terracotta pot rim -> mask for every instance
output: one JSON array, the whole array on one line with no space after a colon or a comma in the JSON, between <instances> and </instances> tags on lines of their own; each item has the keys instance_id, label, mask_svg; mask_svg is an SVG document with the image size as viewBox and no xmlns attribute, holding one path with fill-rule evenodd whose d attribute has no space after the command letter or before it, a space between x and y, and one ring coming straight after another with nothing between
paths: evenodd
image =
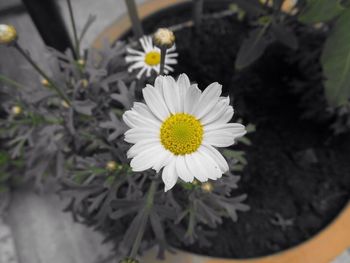
<instances>
[{"instance_id":1,"label":"terracotta pot rim","mask_svg":"<svg viewBox=\"0 0 350 263\"><path fill-rule=\"evenodd\" d=\"M314 263L328 262L336 257L350 247L350 231L346 235L346 229L350 229L350 202L348 202L341 211L330 223L317 233L310 238L296 245L289 248L269 255L258 257L239 259L217 258L209 257L180 249L176 248L175 250L182 253L194 255L200 258L208 260L208 263L237 263L241 262L258 263L291 263L300 262L300 257L303 257L303 262ZM114 43L124 35L131 29L131 23L128 16L125 15L115 21L99 34L92 46L97 49L101 48L104 40L107 39L110 43ZM163 10L169 8L191 1L191 0L149 0L138 6L139 15L142 20ZM326 247L326 249L319 251L319 247ZM331 243L334 246L326 246ZM305 251L313 251L311 254Z\"/></svg>"}]
</instances>

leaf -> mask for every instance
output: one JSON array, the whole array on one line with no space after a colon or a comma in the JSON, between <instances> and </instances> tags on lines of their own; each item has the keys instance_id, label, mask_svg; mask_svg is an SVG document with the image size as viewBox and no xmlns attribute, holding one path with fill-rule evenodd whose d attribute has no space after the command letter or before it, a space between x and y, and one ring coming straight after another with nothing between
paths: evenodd
<instances>
[{"instance_id":1,"label":"leaf","mask_svg":"<svg viewBox=\"0 0 350 263\"><path fill-rule=\"evenodd\" d=\"M303 23L309 24L313 24L319 22L326 22L333 19L339 15L344 9L341 5L339 0L307 0L307 3L305 8L301 14L299 16L299 21Z\"/></svg>"},{"instance_id":2,"label":"leaf","mask_svg":"<svg viewBox=\"0 0 350 263\"><path fill-rule=\"evenodd\" d=\"M271 27L271 30L277 40L286 46L294 50L296 50L298 47L298 40L294 33L294 32L284 25L280 23L273 23Z\"/></svg>"},{"instance_id":3,"label":"leaf","mask_svg":"<svg viewBox=\"0 0 350 263\"><path fill-rule=\"evenodd\" d=\"M335 107L347 104L350 97L350 31L349 27L350 15L350 9L348 9L340 16L326 42L321 58L321 62L326 79L325 84L325 91L327 100L330 105Z\"/></svg>"},{"instance_id":4,"label":"leaf","mask_svg":"<svg viewBox=\"0 0 350 263\"><path fill-rule=\"evenodd\" d=\"M97 16L89 14L88 18L82 30L79 38L79 42L81 42L85 35L88 30L91 26L96 20L96 17Z\"/></svg>"},{"instance_id":5,"label":"leaf","mask_svg":"<svg viewBox=\"0 0 350 263\"><path fill-rule=\"evenodd\" d=\"M252 30L249 35L243 42L238 53L235 64L236 69L242 69L248 66L262 56L265 50L269 44L270 42L267 38L265 33L267 28L265 25L265 27Z\"/></svg>"},{"instance_id":6,"label":"leaf","mask_svg":"<svg viewBox=\"0 0 350 263\"><path fill-rule=\"evenodd\" d=\"M82 114L91 116L92 114L92 110L96 107L96 103L93 102L89 100L84 100L86 101L74 101L73 104L74 108L77 112Z\"/></svg>"}]
</instances>

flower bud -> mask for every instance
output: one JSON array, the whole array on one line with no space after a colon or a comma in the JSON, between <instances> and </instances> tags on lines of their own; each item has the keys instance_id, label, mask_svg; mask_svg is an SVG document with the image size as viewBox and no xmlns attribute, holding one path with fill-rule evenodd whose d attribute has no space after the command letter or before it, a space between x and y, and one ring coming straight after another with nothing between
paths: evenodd
<instances>
[{"instance_id":1,"label":"flower bud","mask_svg":"<svg viewBox=\"0 0 350 263\"><path fill-rule=\"evenodd\" d=\"M113 172L113 171L117 170L118 166L118 164L114 161L109 161L108 163L107 161L106 168L107 170L111 172Z\"/></svg>"},{"instance_id":2,"label":"flower bud","mask_svg":"<svg viewBox=\"0 0 350 263\"><path fill-rule=\"evenodd\" d=\"M13 26L4 24L0 24L0 44L7 44L5 45L11 44L17 40L17 34L16 30Z\"/></svg>"},{"instance_id":3,"label":"flower bud","mask_svg":"<svg viewBox=\"0 0 350 263\"><path fill-rule=\"evenodd\" d=\"M41 80L41 84L46 87L49 87L50 85L49 81L48 80L44 78L44 79Z\"/></svg>"},{"instance_id":4,"label":"flower bud","mask_svg":"<svg viewBox=\"0 0 350 263\"><path fill-rule=\"evenodd\" d=\"M78 65L82 67L86 66L85 65L85 60L83 59L79 59L77 62Z\"/></svg>"},{"instance_id":5,"label":"flower bud","mask_svg":"<svg viewBox=\"0 0 350 263\"><path fill-rule=\"evenodd\" d=\"M206 182L201 185L201 189L205 192L212 192L214 187L213 187L212 183L208 182Z\"/></svg>"},{"instance_id":6,"label":"flower bud","mask_svg":"<svg viewBox=\"0 0 350 263\"><path fill-rule=\"evenodd\" d=\"M160 28L154 33L153 38L153 40L155 45L160 48L170 48L174 45L175 41L175 37L174 33L170 30L166 28Z\"/></svg>"},{"instance_id":7,"label":"flower bud","mask_svg":"<svg viewBox=\"0 0 350 263\"><path fill-rule=\"evenodd\" d=\"M291 15L295 15L298 11L298 9L296 8L298 1L299 0L284 0L281 7L281 11L283 11L283 12ZM267 6L272 7L273 5L273 0L260 0L260 3L263 4L267 4Z\"/></svg>"},{"instance_id":8,"label":"flower bud","mask_svg":"<svg viewBox=\"0 0 350 263\"><path fill-rule=\"evenodd\" d=\"M81 82L82 87L87 88L89 84L88 80L86 79L82 79Z\"/></svg>"},{"instance_id":9,"label":"flower bud","mask_svg":"<svg viewBox=\"0 0 350 263\"><path fill-rule=\"evenodd\" d=\"M62 99L61 104L64 108L70 108L70 105L66 102L68 101L63 100Z\"/></svg>"},{"instance_id":10,"label":"flower bud","mask_svg":"<svg viewBox=\"0 0 350 263\"><path fill-rule=\"evenodd\" d=\"M22 112L22 108L19 106L13 106L11 109L11 113L16 116L21 114Z\"/></svg>"}]
</instances>

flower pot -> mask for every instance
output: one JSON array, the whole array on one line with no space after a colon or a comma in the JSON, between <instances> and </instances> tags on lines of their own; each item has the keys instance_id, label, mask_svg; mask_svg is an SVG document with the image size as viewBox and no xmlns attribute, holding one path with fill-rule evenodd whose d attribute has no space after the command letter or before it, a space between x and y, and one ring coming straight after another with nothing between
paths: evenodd
<instances>
[{"instance_id":1,"label":"flower pot","mask_svg":"<svg viewBox=\"0 0 350 263\"><path fill-rule=\"evenodd\" d=\"M176 254L167 253L165 261L155 260L156 254L156 250L151 250L143 256L143 262L148 263L163 262L176 263L174 262L185 263L233 263L237 262L272 263L276 262L287 263L301 262L310 263L327 263L334 259L350 246L350 205L347 205L339 215L324 229L305 242L280 252L273 254L261 257L245 259L228 259L214 258L202 256L180 250L176 250ZM93 45L96 48L101 47L103 39L107 38L112 43L119 39L123 38L130 30L131 26L129 18L124 16L105 29L97 38ZM169 0L159 1L156 0L147 2L139 7L139 13L142 20L165 9L173 7L178 4L183 4L187 0Z\"/></svg>"}]
</instances>

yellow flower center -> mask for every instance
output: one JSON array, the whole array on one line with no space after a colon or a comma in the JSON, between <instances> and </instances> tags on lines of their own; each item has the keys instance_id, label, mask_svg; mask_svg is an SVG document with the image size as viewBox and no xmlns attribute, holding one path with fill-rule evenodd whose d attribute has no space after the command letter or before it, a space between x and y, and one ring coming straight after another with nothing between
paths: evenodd
<instances>
[{"instance_id":1,"label":"yellow flower center","mask_svg":"<svg viewBox=\"0 0 350 263\"><path fill-rule=\"evenodd\" d=\"M161 56L161 54L157 51L153 51L146 53L145 58L145 63L151 66L154 66L160 64Z\"/></svg>"},{"instance_id":2,"label":"yellow flower center","mask_svg":"<svg viewBox=\"0 0 350 263\"><path fill-rule=\"evenodd\" d=\"M203 136L203 128L199 120L198 120L193 116L189 114L183 113L178 113L171 116L164 121L161 127L160 132L160 137L162 145L168 150L177 155L182 155L189 154L194 152L198 149L202 142Z\"/></svg>"}]
</instances>

